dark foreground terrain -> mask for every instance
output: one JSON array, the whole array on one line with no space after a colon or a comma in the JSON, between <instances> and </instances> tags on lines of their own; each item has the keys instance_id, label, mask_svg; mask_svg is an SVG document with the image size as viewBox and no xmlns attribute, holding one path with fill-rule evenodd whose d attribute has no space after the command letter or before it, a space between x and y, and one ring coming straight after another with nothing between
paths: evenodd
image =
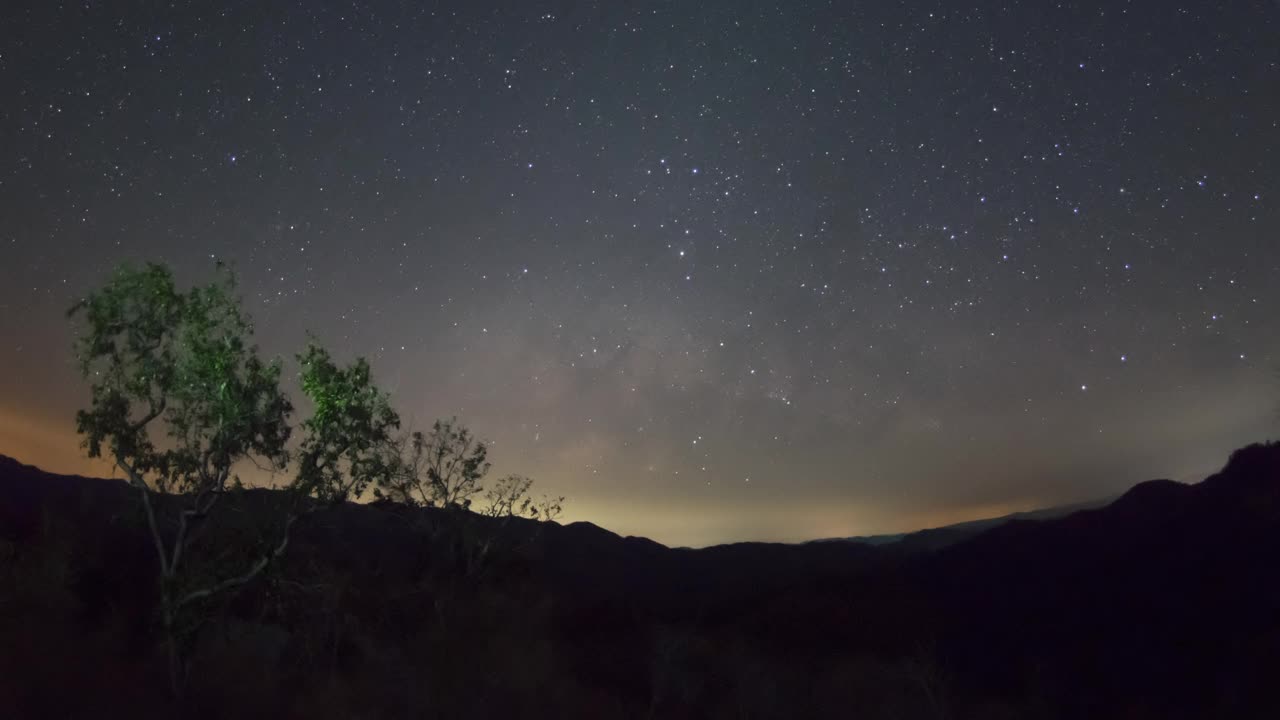
<instances>
[{"instance_id":1,"label":"dark foreground terrain","mask_svg":"<svg viewBox=\"0 0 1280 720\"><path fill-rule=\"evenodd\" d=\"M0 716L18 718L188 717L351 718L413 717L754 718L1280 718L1280 444L1237 450L1223 471L1194 486L1165 481L1143 483L1105 507L1041 521L1019 520L946 538L883 544L832 542L793 545L742 544L698 550L670 549L640 538L622 538L591 525L492 521L383 503L323 508L300 519L283 561L240 593L201 609L202 622L188 631L188 680L182 701L170 700L156 602L156 562L135 495L120 481L55 476L0 456ZM211 572L271 537L257 520L276 499L270 491L249 491L203 539L201 572Z\"/></svg>"}]
</instances>

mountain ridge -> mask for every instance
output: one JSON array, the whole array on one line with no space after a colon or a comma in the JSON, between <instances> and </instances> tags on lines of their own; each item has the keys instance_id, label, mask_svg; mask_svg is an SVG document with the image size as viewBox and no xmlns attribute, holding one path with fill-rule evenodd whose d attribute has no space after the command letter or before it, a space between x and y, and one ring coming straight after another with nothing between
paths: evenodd
<instances>
[{"instance_id":1,"label":"mountain ridge","mask_svg":"<svg viewBox=\"0 0 1280 720\"><path fill-rule=\"evenodd\" d=\"M460 573L453 554L462 538L441 531L444 512L383 502L320 507L295 527L290 550L269 577L229 599L210 621L255 653L218 667L221 674L252 667L253 677L277 678L260 690L286 716L303 712L285 700L322 692L336 681L383 695L396 686L392 709L362 714L393 717L434 709L459 718L517 714L531 702L551 703L548 715L614 717L734 717L726 708L750 706L762 717L844 717L853 705L866 717L937 718L921 698L944 698L954 718L1079 717L1280 717L1280 697L1271 689L1280 656L1280 443L1265 443L1236 450L1220 471L1193 485L1158 479L1139 484L1107 504L1040 520L1016 516L939 547L927 542L736 543L697 549L671 548L643 538L621 536L591 523L506 522L495 537L512 543L481 580ZM28 574L10 590L0 587L0 701L31 716L53 697L83 710L120 699L119 684L90 682L91 667L116 666L136 685L154 670L154 560L132 491L124 481L49 475L10 458L0 458L0 572ZM539 660L493 675L500 684L481 701L453 676L427 674L428 696L388 683L410 662L441 671L440 658L473 657L500 668L512 656ZM212 680L203 697L209 718L234 711L226 685ZM242 497L243 518L273 500L272 491L253 490ZM365 706L333 702L309 715L346 717ZM520 673L534 673L537 681L520 691ZM769 679L741 684L750 671ZM673 681L685 694L663 695Z\"/></svg>"},{"instance_id":2,"label":"mountain ridge","mask_svg":"<svg viewBox=\"0 0 1280 720\"><path fill-rule=\"evenodd\" d=\"M665 544L643 535L623 535L588 520L580 520L562 524L564 528L587 532L602 532L611 534L622 540L639 540L673 550L689 550L694 551L742 545L782 545L795 546L819 543L860 543L875 546L907 541L910 545L918 538L922 539L934 534L955 533L954 537L948 537L946 542L922 542L918 544L938 547L1006 522L1023 519L1049 519L1081 510L1091 509L1115 500L1117 496L1108 498L1016 512L994 517L976 519L904 532L859 536L823 538L791 542L746 540L731 541L698 547ZM105 478L54 473L24 462L14 457L0 453L0 473L8 471L34 472L50 477L72 480L88 480L121 483L127 487L127 482L119 478ZM376 501L367 504L375 505Z\"/></svg>"}]
</instances>

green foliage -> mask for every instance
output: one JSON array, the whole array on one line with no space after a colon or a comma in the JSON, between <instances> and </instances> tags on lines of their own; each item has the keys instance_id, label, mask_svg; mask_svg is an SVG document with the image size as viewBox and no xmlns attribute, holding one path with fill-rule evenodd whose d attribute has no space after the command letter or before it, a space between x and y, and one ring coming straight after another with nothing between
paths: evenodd
<instances>
[{"instance_id":1,"label":"green foliage","mask_svg":"<svg viewBox=\"0 0 1280 720\"><path fill-rule=\"evenodd\" d=\"M247 343L253 332L234 295L234 278L221 266L219 280L205 287L179 293L168 268L152 263L141 269L121 268L106 285L72 307L69 313L87 321L75 347L81 372L91 381L91 406L77 413L77 428L91 457L108 456L136 482L148 482L161 492L218 493L224 489L236 462L254 455L277 467L284 467L292 405L279 389L280 364L262 362L255 347ZM158 440L152 434L156 420L165 426L164 436Z\"/></svg>"},{"instance_id":2,"label":"green foliage","mask_svg":"<svg viewBox=\"0 0 1280 720\"><path fill-rule=\"evenodd\" d=\"M251 341L252 327L236 296L234 277L220 264L216 281L181 293L167 267L150 263L142 269L120 268L104 287L86 296L67 313L85 321L75 346L79 367L92 386L90 407L77 413L77 427L90 457L108 456L138 490L159 562L162 621L169 640L171 688L176 694L184 682L178 640L200 621L184 610L251 582L286 551L291 528L308 496L331 502L359 496L368 485L389 475L387 444L399 421L386 396L373 385L369 364L362 359L340 368L313 342L300 357L302 387L315 405L315 414L301 425L305 432L296 474L286 486L285 506L266 524L281 528L278 538L264 543L225 542L210 548L193 543L220 498L242 486L233 469L246 459L273 473L288 467L292 404L280 389L280 361L263 362ZM183 563L187 552L202 552L206 565L219 566L213 574ZM179 495L154 504L150 495L155 492Z\"/></svg>"},{"instance_id":3,"label":"green foliage","mask_svg":"<svg viewBox=\"0 0 1280 720\"><path fill-rule=\"evenodd\" d=\"M75 305L68 314L88 321L75 346L80 369L91 382L92 406L77 413L77 426L90 457L109 456L138 484L164 492L216 494L225 491L235 464L249 458L265 460L273 470L286 468L292 404L280 389L280 361L263 362L249 340L253 330L236 299L234 277L220 265L218 281L183 293L177 290L168 268L151 263L141 270L126 268L117 271L107 285ZM304 422L297 473L289 489L330 502L359 496L368 485L389 473L386 447L400 421L386 394L375 388L369 363L361 358L343 368L335 364L327 351L312 342L300 356L302 389L314 404L314 414ZM152 434L156 422L166 429L158 441Z\"/></svg>"},{"instance_id":4,"label":"green foliage","mask_svg":"<svg viewBox=\"0 0 1280 720\"><path fill-rule=\"evenodd\" d=\"M314 404L314 414L302 424L306 434L299 454L298 486L324 501L337 502L360 496L371 483L388 481L395 469L394 458L387 451L390 435L400 424L398 414L391 408L389 397L373 385L369 363L362 358L343 369L335 365L327 351L312 343L299 358L302 368L302 389Z\"/></svg>"},{"instance_id":5,"label":"green foliage","mask_svg":"<svg viewBox=\"0 0 1280 720\"><path fill-rule=\"evenodd\" d=\"M171 689L178 694L187 676L181 648L207 617L210 601L257 578L286 551L292 526L312 497L328 504L358 498L373 486L376 496L464 511L481 492L488 501L484 514L500 518L552 519L559 512L562 499L535 501L528 494L532 481L518 476L505 477L486 492L480 483L490 469L486 446L454 419L436 422L429 431L392 438L401 423L387 395L375 386L369 362L361 358L341 367L314 341L298 356L301 387L314 409L301 426L303 436L294 454L288 452L293 406L280 387L282 368L279 360L263 361L251 341L253 329L239 302L233 275L220 264L215 281L181 292L167 267L150 263L141 269L123 268L70 309L68 315L82 322L75 347L79 367L92 388L89 407L78 412L75 422L89 456L113 460L138 492L159 563L160 610L169 648ZM271 540L247 538L222 520L218 532L201 535L221 498L242 487L235 468L246 460L273 474L294 467L281 506L273 495L261 523L239 523L253 536L266 526ZM448 513L458 556L468 578L478 574L500 540L491 530L475 527L473 513Z\"/></svg>"}]
</instances>

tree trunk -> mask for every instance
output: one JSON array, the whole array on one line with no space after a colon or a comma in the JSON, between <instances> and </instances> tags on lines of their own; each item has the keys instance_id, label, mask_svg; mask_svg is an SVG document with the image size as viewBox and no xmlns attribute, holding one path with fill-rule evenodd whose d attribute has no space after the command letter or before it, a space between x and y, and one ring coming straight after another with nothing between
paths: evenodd
<instances>
[{"instance_id":1,"label":"tree trunk","mask_svg":"<svg viewBox=\"0 0 1280 720\"><path fill-rule=\"evenodd\" d=\"M170 578L162 576L161 611L167 649L168 669L171 695L176 699L180 698L183 690L182 661L178 638L175 626L173 601Z\"/></svg>"}]
</instances>

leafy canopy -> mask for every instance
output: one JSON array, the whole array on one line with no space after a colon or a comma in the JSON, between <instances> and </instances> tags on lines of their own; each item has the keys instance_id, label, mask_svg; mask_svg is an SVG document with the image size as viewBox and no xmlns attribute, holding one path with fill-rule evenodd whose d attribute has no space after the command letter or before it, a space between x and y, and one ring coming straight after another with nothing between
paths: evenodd
<instances>
[{"instance_id":1,"label":"leafy canopy","mask_svg":"<svg viewBox=\"0 0 1280 720\"><path fill-rule=\"evenodd\" d=\"M253 329L240 307L232 274L220 264L215 282L180 293L165 265L149 264L140 269L120 268L106 285L74 305L68 314L86 321L74 347L81 371L91 384L91 406L77 413L76 424L90 457L108 456L127 476L140 495L160 567L161 614L168 641L171 691L180 693L185 672L180 653L181 621L193 607L251 582L285 552L302 497L313 496L324 501L342 501L387 476L390 433L400 422L387 397L373 385L369 364L363 358L346 367L337 367L327 352L312 342L300 357L302 386L316 410L305 423L296 474L289 486L279 541L252 558L236 557L241 572L217 579L196 577L185 562L198 526L203 525L221 498L241 485L233 470L241 460L264 461L274 470L288 467L292 406L280 389L281 363L262 361L250 340ZM152 490L181 495L154 506Z\"/></svg>"},{"instance_id":2,"label":"leafy canopy","mask_svg":"<svg viewBox=\"0 0 1280 720\"><path fill-rule=\"evenodd\" d=\"M395 465L386 450L391 433L400 426L399 416L391 407L389 396L373 386L368 362L362 357L344 369L334 364L328 352L313 343L298 357L302 368L302 389L315 405L313 415L301 424L306 433L300 452L298 475L299 486L324 501L337 502L360 496L371 483L384 482L391 476Z\"/></svg>"},{"instance_id":3,"label":"leafy canopy","mask_svg":"<svg viewBox=\"0 0 1280 720\"><path fill-rule=\"evenodd\" d=\"M234 276L220 264L217 281L184 293L177 290L169 269L157 263L139 269L119 268L105 287L91 293L71 308L68 315L84 317L86 326L76 343L77 360L84 375L91 380L91 406L77 413L76 424L91 458L106 454L135 480L145 478L162 492L216 492L225 486L237 461L253 455L281 469L286 463L292 405L279 388L280 362L264 362L249 341L253 329L236 300ZM159 421L165 429L160 437L153 436L153 422Z\"/></svg>"}]
</instances>

